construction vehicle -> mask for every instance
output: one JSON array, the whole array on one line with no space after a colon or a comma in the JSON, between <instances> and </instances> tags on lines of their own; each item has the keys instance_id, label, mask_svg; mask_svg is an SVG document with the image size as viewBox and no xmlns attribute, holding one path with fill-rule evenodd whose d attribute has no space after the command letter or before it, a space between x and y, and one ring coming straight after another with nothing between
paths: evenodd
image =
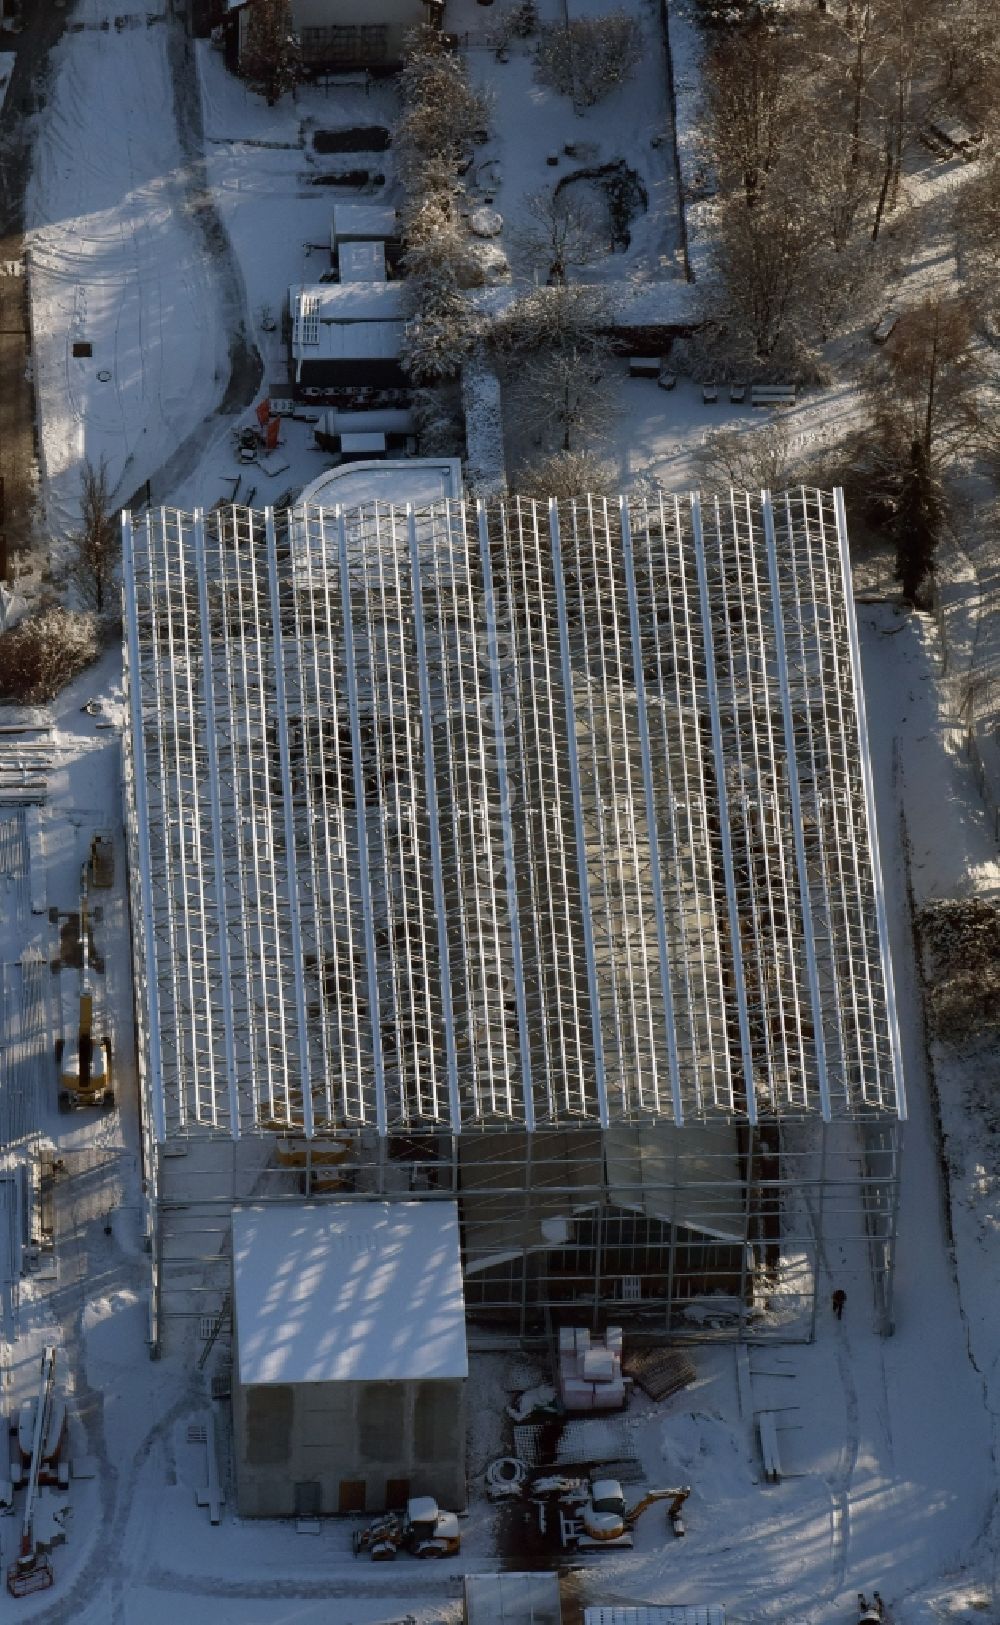
<instances>
[{"instance_id":1,"label":"construction vehicle","mask_svg":"<svg viewBox=\"0 0 1000 1625\"><path fill-rule=\"evenodd\" d=\"M354 1534L353 1547L355 1555L368 1551L373 1561L393 1560L401 1551L417 1557L444 1557L458 1555L461 1545L457 1514L440 1510L434 1497L415 1497L408 1501L405 1513L389 1512Z\"/></svg>"},{"instance_id":2,"label":"construction vehicle","mask_svg":"<svg viewBox=\"0 0 1000 1625\"><path fill-rule=\"evenodd\" d=\"M668 1501L667 1515L672 1532L679 1537L686 1533L681 1510L690 1493L690 1487L650 1489L632 1506L627 1506L621 1484L615 1479L593 1480L587 1491L570 1493L559 1510L560 1537L563 1547L580 1550L616 1547L629 1549L634 1545L633 1530L643 1513L656 1501Z\"/></svg>"},{"instance_id":3,"label":"construction vehicle","mask_svg":"<svg viewBox=\"0 0 1000 1625\"><path fill-rule=\"evenodd\" d=\"M867 1601L864 1593L858 1593L858 1612L859 1618L858 1625L881 1625L885 1618L884 1604L879 1592L874 1590L871 1604Z\"/></svg>"},{"instance_id":4,"label":"construction vehicle","mask_svg":"<svg viewBox=\"0 0 1000 1625\"><path fill-rule=\"evenodd\" d=\"M92 837L89 860L89 875L90 883L94 888L107 889L113 887L115 866L113 837L106 831L99 831Z\"/></svg>"},{"instance_id":5,"label":"construction vehicle","mask_svg":"<svg viewBox=\"0 0 1000 1625\"><path fill-rule=\"evenodd\" d=\"M28 1444L28 1469L18 1558L7 1568L7 1587L12 1596L21 1597L52 1586L54 1576L49 1558L39 1551L35 1540L34 1523L39 1486L44 1481L43 1470L46 1466L51 1470L61 1454L65 1431L65 1407L55 1394L55 1372L56 1350L51 1346L44 1349L41 1362L41 1377L38 1398L22 1409L18 1424L18 1448L22 1457ZM22 1431L21 1423L26 1420L30 1408L30 1430Z\"/></svg>"},{"instance_id":6,"label":"construction vehicle","mask_svg":"<svg viewBox=\"0 0 1000 1625\"><path fill-rule=\"evenodd\" d=\"M80 987L76 1030L56 1043L56 1059L59 1066L59 1109L66 1112L77 1107L101 1106L108 1107L114 1104L112 1073L112 1049L110 1037L101 1033L95 1021L95 991L90 962L90 918L88 888L88 868L85 864L82 875L79 919Z\"/></svg>"}]
</instances>

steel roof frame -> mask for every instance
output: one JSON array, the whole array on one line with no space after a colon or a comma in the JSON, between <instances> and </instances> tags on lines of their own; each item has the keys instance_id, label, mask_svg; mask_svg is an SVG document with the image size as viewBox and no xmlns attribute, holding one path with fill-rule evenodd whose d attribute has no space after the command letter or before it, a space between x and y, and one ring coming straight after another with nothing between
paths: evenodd
<instances>
[{"instance_id":1,"label":"steel roof frame","mask_svg":"<svg viewBox=\"0 0 1000 1625\"><path fill-rule=\"evenodd\" d=\"M177 512L124 516L130 830L138 1000L154 1137L287 1129L312 1137L374 1128L379 1134L625 1122L906 1115L842 500L803 488L774 501L765 493L703 504L698 497L403 509Z\"/></svg>"}]
</instances>

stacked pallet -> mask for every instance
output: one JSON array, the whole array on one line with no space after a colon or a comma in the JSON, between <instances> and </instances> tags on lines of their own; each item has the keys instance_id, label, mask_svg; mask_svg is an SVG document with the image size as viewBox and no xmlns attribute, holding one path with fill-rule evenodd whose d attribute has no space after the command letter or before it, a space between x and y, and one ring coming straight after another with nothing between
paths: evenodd
<instances>
[{"instance_id":1,"label":"stacked pallet","mask_svg":"<svg viewBox=\"0 0 1000 1625\"><path fill-rule=\"evenodd\" d=\"M51 729L43 725L2 724L0 728L0 804L18 804L45 801L48 791L48 776L52 766Z\"/></svg>"}]
</instances>

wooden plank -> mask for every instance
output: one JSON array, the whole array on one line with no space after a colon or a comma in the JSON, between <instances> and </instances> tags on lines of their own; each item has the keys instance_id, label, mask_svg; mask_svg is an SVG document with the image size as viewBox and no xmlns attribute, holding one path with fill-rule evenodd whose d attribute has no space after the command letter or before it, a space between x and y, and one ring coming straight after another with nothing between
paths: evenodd
<instances>
[{"instance_id":1,"label":"wooden plank","mask_svg":"<svg viewBox=\"0 0 1000 1625\"><path fill-rule=\"evenodd\" d=\"M777 1436L777 1429L773 1413L769 1411L761 1411L758 1417L758 1429L764 1474L767 1481L775 1483L780 1482L782 1473Z\"/></svg>"}]
</instances>

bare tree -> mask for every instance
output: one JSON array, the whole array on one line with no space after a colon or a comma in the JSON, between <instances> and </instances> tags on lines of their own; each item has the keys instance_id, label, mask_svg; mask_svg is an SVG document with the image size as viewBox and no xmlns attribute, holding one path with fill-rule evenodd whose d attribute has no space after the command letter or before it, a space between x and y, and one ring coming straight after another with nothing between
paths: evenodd
<instances>
[{"instance_id":1,"label":"bare tree","mask_svg":"<svg viewBox=\"0 0 1000 1625\"><path fill-rule=\"evenodd\" d=\"M803 122L807 105L802 75L794 70L790 57L790 36L775 33L760 19L758 23L721 40L707 60L705 81L716 161L724 181L743 187L747 205L752 207L765 187L770 173L794 157L797 162L801 157Z\"/></svg>"},{"instance_id":2,"label":"bare tree","mask_svg":"<svg viewBox=\"0 0 1000 1625\"><path fill-rule=\"evenodd\" d=\"M712 493L726 493L732 488L740 491L783 490L796 483L798 471L793 461L789 432L780 418L774 418L759 427L720 429L708 436L699 459L699 477L705 489Z\"/></svg>"},{"instance_id":3,"label":"bare tree","mask_svg":"<svg viewBox=\"0 0 1000 1625\"><path fill-rule=\"evenodd\" d=\"M301 77L301 51L294 30L289 0L251 0L247 12L247 28L246 41L241 54L241 72L266 98L268 105L275 105L284 93L292 89Z\"/></svg>"},{"instance_id":4,"label":"bare tree","mask_svg":"<svg viewBox=\"0 0 1000 1625\"><path fill-rule=\"evenodd\" d=\"M587 206L570 197L565 190L535 193L526 202L526 217L512 235L512 243L532 265L545 265L548 284L553 285L565 284L567 270L584 267L606 246L606 237L595 209Z\"/></svg>"},{"instance_id":5,"label":"bare tree","mask_svg":"<svg viewBox=\"0 0 1000 1625\"><path fill-rule=\"evenodd\" d=\"M740 196L729 199L720 210L716 259L727 297L727 315L743 327L757 356L764 360L770 359L793 330L807 305L811 268L817 248L817 226L800 198L779 194L772 185L751 209Z\"/></svg>"},{"instance_id":6,"label":"bare tree","mask_svg":"<svg viewBox=\"0 0 1000 1625\"><path fill-rule=\"evenodd\" d=\"M96 467L89 459L84 462L81 472L81 526L75 537L74 575L81 593L87 603L101 615L110 607L120 552L120 533L117 521L112 511L112 497L106 459L102 457Z\"/></svg>"},{"instance_id":7,"label":"bare tree","mask_svg":"<svg viewBox=\"0 0 1000 1625\"><path fill-rule=\"evenodd\" d=\"M536 50L536 71L540 80L567 95L580 107L592 107L628 79L642 55L644 47L642 28L636 18L620 7L603 15L579 18L544 28Z\"/></svg>"},{"instance_id":8,"label":"bare tree","mask_svg":"<svg viewBox=\"0 0 1000 1625\"><path fill-rule=\"evenodd\" d=\"M944 463L974 432L978 415L976 396L982 379L972 351L969 313L964 301L934 296L904 313L878 361L870 369L865 382L876 438L900 470L910 465L912 444L918 443L929 474L936 474Z\"/></svg>"},{"instance_id":9,"label":"bare tree","mask_svg":"<svg viewBox=\"0 0 1000 1625\"><path fill-rule=\"evenodd\" d=\"M568 501L588 495L603 498L613 497L617 493L619 483L614 469L591 452L562 450L522 465L515 479L515 488L523 493L540 499L554 498L560 501Z\"/></svg>"},{"instance_id":10,"label":"bare tree","mask_svg":"<svg viewBox=\"0 0 1000 1625\"><path fill-rule=\"evenodd\" d=\"M554 441L565 453L570 451L576 438L597 428L606 410L606 396L603 382L606 351L601 341L595 338L570 342L523 361L510 385L521 421L527 430L550 444Z\"/></svg>"}]
</instances>

